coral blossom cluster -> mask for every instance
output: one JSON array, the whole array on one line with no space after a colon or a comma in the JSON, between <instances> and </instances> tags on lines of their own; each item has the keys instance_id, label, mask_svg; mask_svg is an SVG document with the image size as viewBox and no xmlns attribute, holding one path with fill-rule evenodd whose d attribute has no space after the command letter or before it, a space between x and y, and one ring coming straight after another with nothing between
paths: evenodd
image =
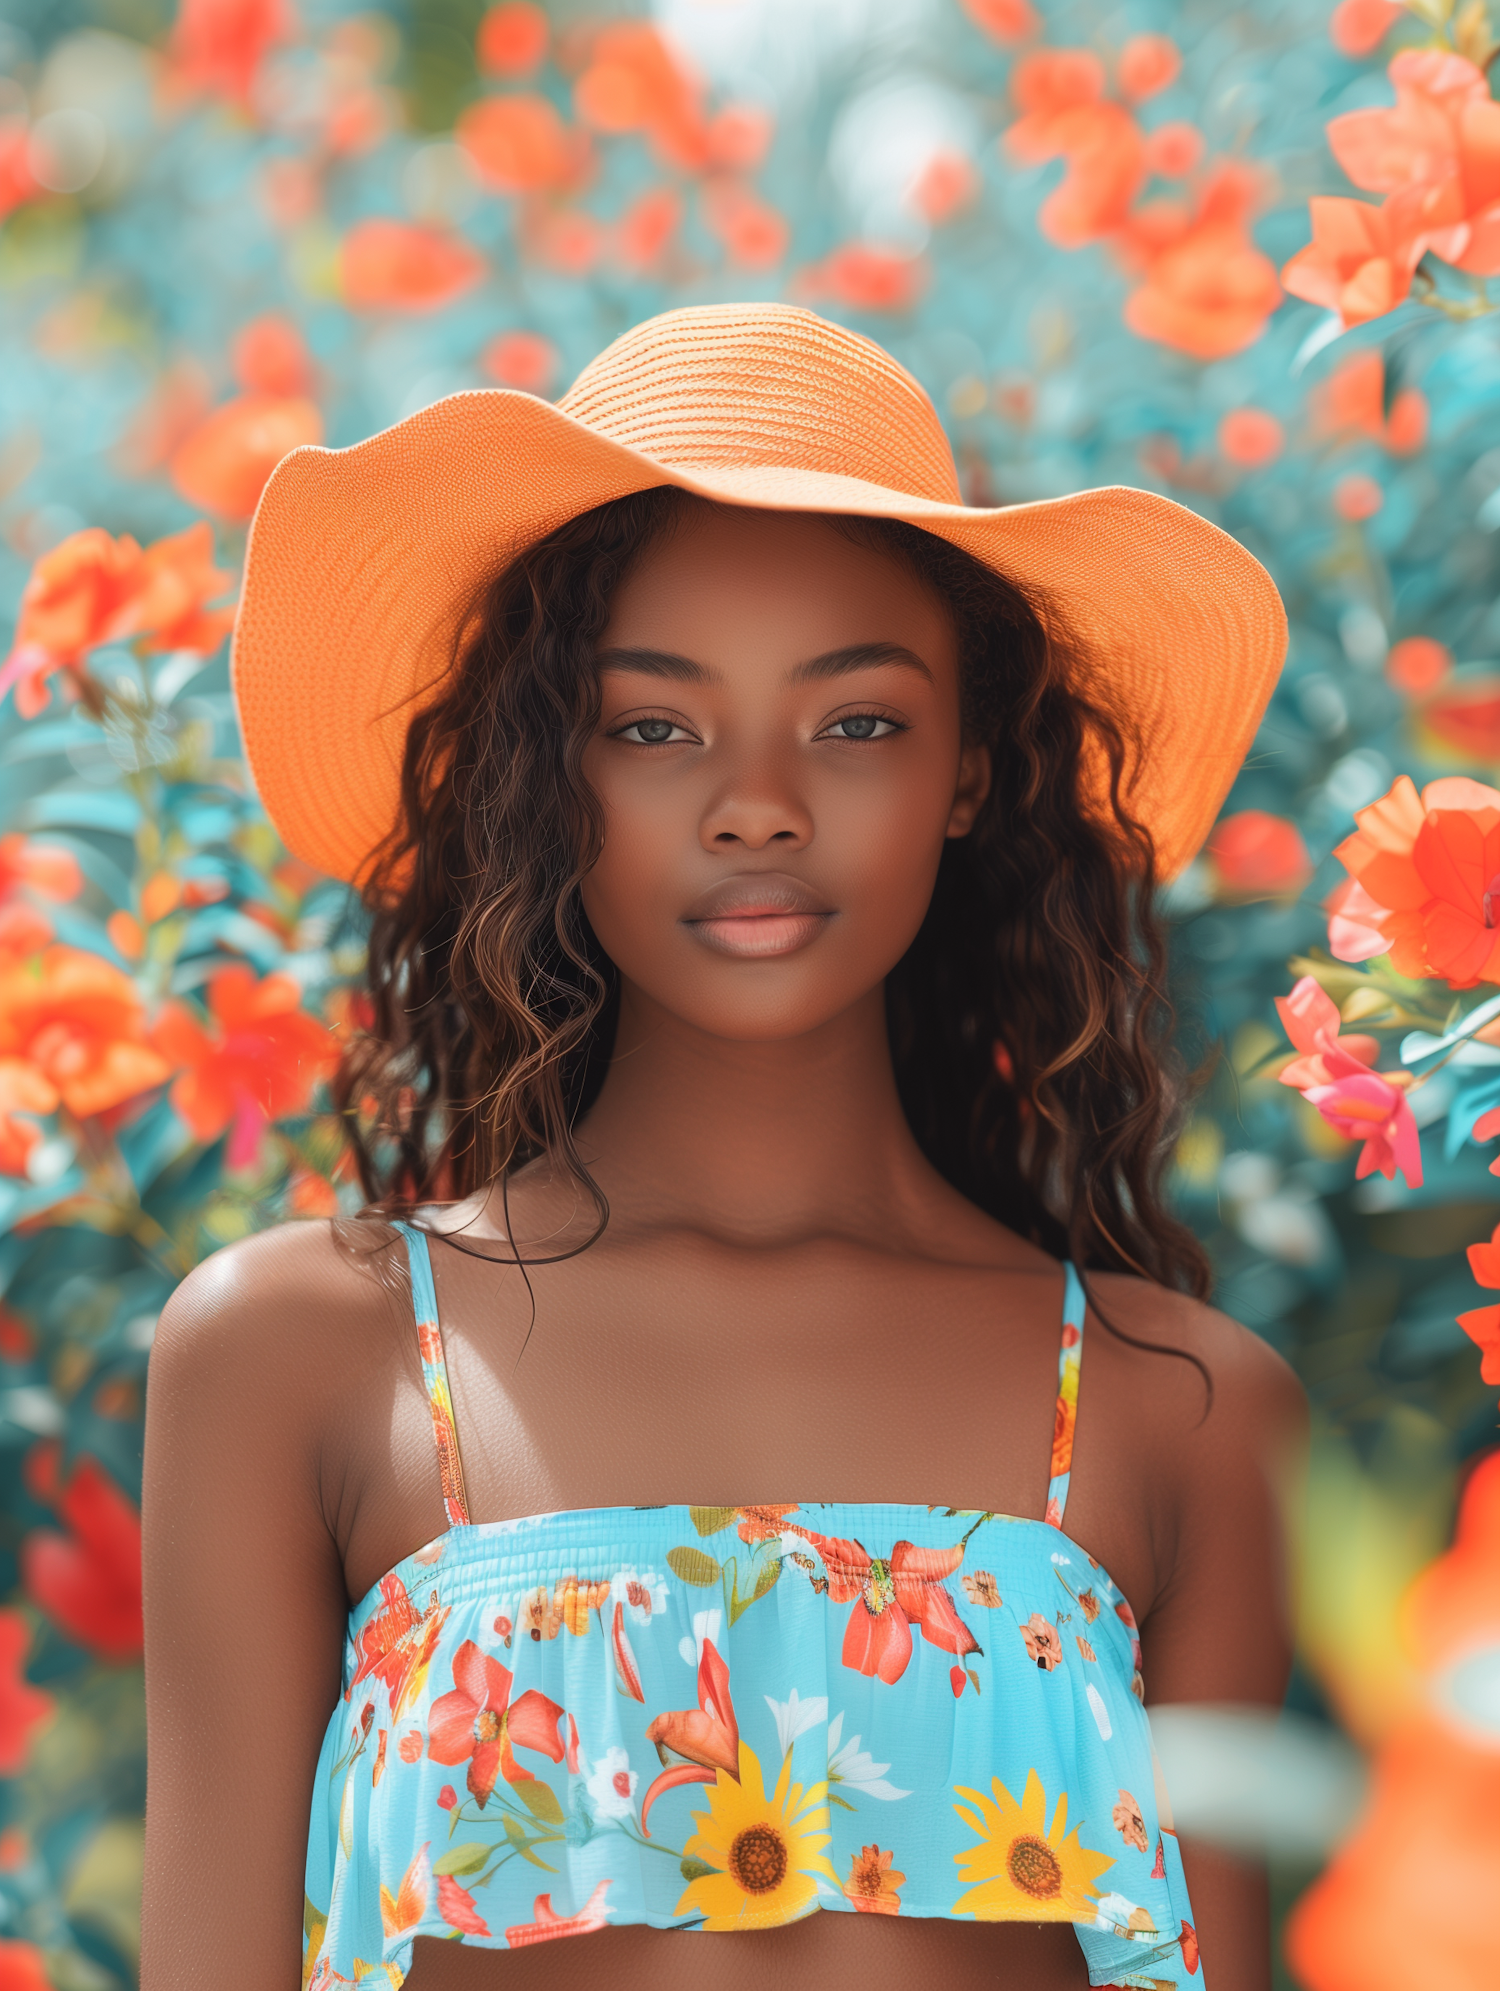
<instances>
[{"instance_id":1,"label":"coral blossom cluster","mask_svg":"<svg viewBox=\"0 0 1500 1991\"><path fill-rule=\"evenodd\" d=\"M1048 237L1067 249L1106 240L1137 285L1126 304L1125 321L1135 332L1208 361L1239 351L1257 338L1282 297L1271 262L1256 248L1248 228L1262 193L1258 173L1241 162L1220 159L1198 174L1204 143L1196 127L1179 121L1144 130L1134 107L1173 83L1181 66L1179 52L1164 35L1139 35L1125 44L1117 61L1113 96L1102 59L1089 49L1039 50L1018 61L1011 86L1021 117L1005 132L1005 148L1018 163L1037 164L1059 157L1066 163L1063 179L1042 204L1038 224ZM1140 198L1152 178L1189 183L1189 197Z\"/></svg>"},{"instance_id":2,"label":"coral blossom cluster","mask_svg":"<svg viewBox=\"0 0 1500 1991\"><path fill-rule=\"evenodd\" d=\"M205 654L217 647L233 622L233 606L216 606L232 583L232 576L214 568L212 528L202 522L142 549L130 535L113 536L97 527L74 533L38 561L22 595L14 646L0 673L0 697L13 688L20 715L32 718L47 702L49 678L57 671L76 672L88 650L109 642L135 641L146 651L190 650Z\"/></svg>"},{"instance_id":3,"label":"coral blossom cluster","mask_svg":"<svg viewBox=\"0 0 1500 1991\"><path fill-rule=\"evenodd\" d=\"M1395 106L1349 112L1332 120L1327 128L1330 149L1355 187L1387 196L1379 207L1345 197L1317 197L1309 202L1314 239L1286 265L1281 278L1288 292L1336 312L1346 327L1386 314L1407 297L1416 267L1426 253L1481 279L1500 273L1500 106L1493 101L1484 70L1464 56L1439 47L1399 52L1387 71L1397 96Z\"/></svg>"}]
</instances>

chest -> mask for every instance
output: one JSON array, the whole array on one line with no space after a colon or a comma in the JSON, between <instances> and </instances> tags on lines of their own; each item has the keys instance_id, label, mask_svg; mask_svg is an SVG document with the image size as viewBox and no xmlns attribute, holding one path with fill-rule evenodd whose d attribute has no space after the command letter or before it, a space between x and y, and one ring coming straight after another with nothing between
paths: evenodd
<instances>
[{"instance_id":1,"label":"chest","mask_svg":"<svg viewBox=\"0 0 1500 1991\"><path fill-rule=\"evenodd\" d=\"M1038 1272L942 1264L810 1245L796 1251L727 1251L684 1241L649 1251L618 1248L530 1271L530 1292L516 1271L439 1246L433 1252L435 1284L469 1511L478 1522L578 1508L769 1502L896 1503L1042 1517L1053 1463L1064 1287L1060 1267ZM1095 1326L1080 1371L1067 1525L1135 1597L1155 1594L1156 1487L1149 1449L1130 1442L1132 1385ZM388 1442L359 1468L363 1487L345 1550L352 1595L443 1526L430 1412L414 1359L392 1395Z\"/></svg>"}]
</instances>

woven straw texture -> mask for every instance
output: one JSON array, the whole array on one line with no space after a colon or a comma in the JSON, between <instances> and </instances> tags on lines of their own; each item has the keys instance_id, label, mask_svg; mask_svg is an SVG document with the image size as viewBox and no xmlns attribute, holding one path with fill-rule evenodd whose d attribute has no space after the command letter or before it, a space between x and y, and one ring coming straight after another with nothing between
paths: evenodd
<instances>
[{"instance_id":1,"label":"woven straw texture","mask_svg":"<svg viewBox=\"0 0 1500 1991\"><path fill-rule=\"evenodd\" d=\"M253 525L232 662L245 746L262 799L290 850L331 875L357 880L397 817L402 749L409 719L450 668L459 621L480 588L514 554L578 513L627 493L668 482L735 505L900 517L952 542L1053 604L1087 673L1129 717L1143 748L1129 801L1156 838L1162 872L1172 876L1201 846L1250 743L1285 656L1285 616L1271 577L1241 545L1193 512L1155 494L1117 487L992 510L964 507L942 424L918 383L874 343L796 307L760 303L675 310L632 329L589 366L558 406L505 389L457 393L350 449L300 448L284 459L266 487Z\"/></svg>"}]
</instances>

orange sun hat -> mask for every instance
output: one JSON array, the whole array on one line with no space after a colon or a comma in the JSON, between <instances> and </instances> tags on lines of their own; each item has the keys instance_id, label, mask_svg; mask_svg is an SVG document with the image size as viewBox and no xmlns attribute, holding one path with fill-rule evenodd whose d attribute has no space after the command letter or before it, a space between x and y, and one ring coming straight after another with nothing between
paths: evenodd
<instances>
[{"instance_id":1,"label":"orange sun hat","mask_svg":"<svg viewBox=\"0 0 1500 1991\"><path fill-rule=\"evenodd\" d=\"M627 332L587 367L557 405L511 389L457 392L351 448L299 447L281 461L266 487L252 525L232 669L246 751L262 799L289 850L326 873L358 882L396 822L406 727L450 671L462 622L485 582L528 546L582 512L630 493L667 484L736 506L898 518L944 538L1039 597L1043 614L1061 617L1080 667L1132 724L1142 752L1130 775L1129 806L1155 837L1161 876L1178 872L1204 841L1249 745L1284 660L1287 622L1270 575L1238 542L1190 510L1156 494L1119 486L989 509L963 505L950 445L931 402L912 376L872 341L797 307L772 303L691 307L656 316Z\"/></svg>"}]
</instances>

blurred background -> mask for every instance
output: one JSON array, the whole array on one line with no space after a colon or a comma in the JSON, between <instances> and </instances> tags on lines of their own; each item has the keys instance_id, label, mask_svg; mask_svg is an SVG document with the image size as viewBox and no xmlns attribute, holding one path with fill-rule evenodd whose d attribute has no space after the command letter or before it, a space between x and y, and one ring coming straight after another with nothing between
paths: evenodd
<instances>
[{"instance_id":1,"label":"blurred background","mask_svg":"<svg viewBox=\"0 0 1500 1991\"><path fill-rule=\"evenodd\" d=\"M1399 775L1494 777L1500 760L1500 342L1489 305L1492 39L1483 0L1253 0L502 0L0 0L0 955L0 1990L117 1991L136 1982L143 1784L138 1506L143 1381L158 1309L194 1262L256 1227L356 1206L320 1081L357 1013L362 931L344 892L286 855L260 812L237 747L224 645L251 511L274 462L301 442L352 443L457 389L503 384L550 397L624 327L673 304L752 297L797 299L875 336L921 380L948 426L969 502L1005 504L1114 481L1163 491L1215 519L1271 568L1292 617L1288 668L1208 851L1169 890L1176 999L1204 1087L1175 1157L1174 1194L1215 1258L1218 1301L1297 1368L1315 1408L1314 1474L1301 1540L1299 1666L1281 1725L1190 1720L1161 1739L1182 1822L1272 1860L1282 1983L1322 1991L1500 1984L1500 1529L1491 1474L1500 1362L1460 1327L1500 1203L1474 1123L1500 1099L1499 1055L1476 1043L1411 1093L1422 1167L1355 1177L1361 1147L1280 1073L1292 1051L1273 1004L1311 972L1352 1024L1444 1030L1469 997L1328 954L1336 848ZM1387 68L1406 49L1458 66L1421 72L1451 142L1443 236L1390 220L1432 159L1393 145L1373 167L1329 122L1398 103Z\"/></svg>"}]
</instances>

